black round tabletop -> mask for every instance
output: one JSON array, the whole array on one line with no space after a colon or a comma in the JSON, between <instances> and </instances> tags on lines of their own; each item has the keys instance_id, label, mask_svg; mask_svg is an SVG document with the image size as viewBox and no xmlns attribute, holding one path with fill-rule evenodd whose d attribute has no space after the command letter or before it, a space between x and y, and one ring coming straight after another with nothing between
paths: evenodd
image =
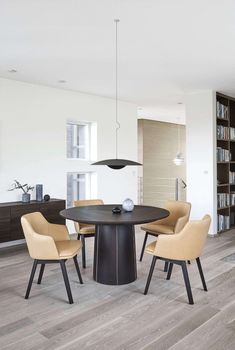
<instances>
[{"instance_id":1,"label":"black round tabletop","mask_svg":"<svg viewBox=\"0 0 235 350\"><path fill-rule=\"evenodd\" d=\"M134 206L134 210L131 212L126 212L122 210L121 214L116 214L112 213L112 209L117 206L121 208L121 205L112 204L114 205L93 205L81 207L75 207L67 209L60 211L60 215L66 219L67 219L83 223L98 224L139 224L146 223L165 218L165 217L169 216L169 211L165 209L160 208L151 206L137 205Z\"/></svg>"}]
</instances>

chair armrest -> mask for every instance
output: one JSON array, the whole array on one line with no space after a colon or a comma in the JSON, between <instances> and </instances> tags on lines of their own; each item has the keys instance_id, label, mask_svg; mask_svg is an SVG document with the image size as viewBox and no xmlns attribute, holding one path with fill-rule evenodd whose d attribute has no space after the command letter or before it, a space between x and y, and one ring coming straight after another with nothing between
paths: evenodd
<instances>
[{"instance_id":1,"label":"chair armrest","mask_svg":"<svg viewBox=\"0 0 235 350\"><path fill-rule=\"evenodd\" d=\"M188 216L183 216L179 218L178 218L176 222L174 231L175 233L179 233L184 227L188 221Z\"/></svg>"},{"instance_id":2,"label":"chair armrest","mask_svg":"<svg viewBox=\"0 0 235 350\"><path fill-rule=\"evenodd\" d=\"M158 220L155 221L148 224L166 225L167 225L169 221L169 215L168 217Z\"/></svg>"},{"instance_id":3,"label":"chair armrest","mask_svg":"<svg viewBox=\"0 0 235 350\"><path fill-rule=\"evenodd\" d=\"M53 224L49 223L48 231L48 235L52 237L55 241L60 241L67 240L71 239L69 237L69 233L66 225L60 224Z\"/></svg>"},{"instance_id":4,"label":"chair armrest","mask_svg":"<svg viewBox=\"0 0 235 350\"><path fill-rule=\"evenodd\" d=\"M30 234L30 236L25 235L26 239L28 248L31 258L36 259L48 260L59 259L59 255L53 238L49 236L39 234L35 232Z\"/></svg>"},{"instance_id":5,"label":"chair armrest","mask_svg":"<svg viewBox=\"0 0 235 350\"><path fill-rule=\"evenodd\" d=\"M154 251L154 255L164 258L175 260L188 260L192 259L190 250L186 249L188 248L182 233L178 233L180 234L172 235L159 235L158 238L156 246Z\"/></svg>"},{"instance_id":6,"label":"chair armrest","mask_svg":"<svg viewBox=\"0 0 235 350\"><path fill-rule=\"evenodd\" d=\"M196 250L197 252L197 242L191 236L190 232L193 225L193 222L188 222L180 233L173 235L159 235L158 238L154 253L157 256L174 260L189 260L194 259L198 256Z\"/></svg>"},{"instance_id":7,"label":"chair armrest","mask_svg":"<svg viewBox=\"0 0 235 350\"><path fill-rule=\"evenodd\" d=\"M170 259L175 260L190 260L195 259L201 255L204 247L210 224L210 216L206 217L202 220L187 222L186 224L180 233L173 235L159 235L156 246L154 251L154 255L161 257Z\"/></svg>"}]
</instances>

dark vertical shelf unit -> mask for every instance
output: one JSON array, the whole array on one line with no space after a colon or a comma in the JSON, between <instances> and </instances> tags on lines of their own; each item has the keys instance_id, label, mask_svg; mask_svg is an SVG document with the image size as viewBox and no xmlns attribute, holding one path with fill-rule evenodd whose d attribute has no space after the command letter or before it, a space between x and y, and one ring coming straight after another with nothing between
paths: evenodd
<instances>
[{"instance_id":1,"label":"dark vertical shelf unit","mask_svg":"<svg viewBox=\"0 0 235 350\"><path fill-rule=\"evenodd\" d=\"M216 97L216 115L217 143L216 155L217 159L217 227L218 233L226 231L235 226L235 99L217 92Z\"/></svg>"}]
</instances>

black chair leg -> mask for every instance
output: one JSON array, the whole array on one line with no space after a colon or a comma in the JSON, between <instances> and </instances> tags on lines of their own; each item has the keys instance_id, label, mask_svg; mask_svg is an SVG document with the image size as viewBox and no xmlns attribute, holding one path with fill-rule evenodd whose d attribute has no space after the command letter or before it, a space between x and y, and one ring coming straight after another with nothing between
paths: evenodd
<instances>
[{"instance_id":1,"label":"black chair leg","mask_svg":"<svg viewBox=\"0 0 235 350\"><path fill-rule=\"evenodd\" d=\"M42 277L44 272L45 266L45 264L41 264L40 272L39 275L38 279L37 284L41 284Z\"/></svg>"},{"instance_id":2,"label":"black chair leg","mask_svg":"<svg viewBox=\"0 0 235 350\"><path fill-rule=\"evenodd\" d=\"M169 280L170 280L172 272L173 267L173 263L170 263L169 266L167 275L166 279Z\"/></svg>"},{"instance_id":3,"label":"black chair leg","mask_svg":"<svg viewBox=\"0 0 235 350\"><path fill-rule=\"evenodd\" d=\"M77 256L74 256L73 258L76 269L80 283L81 284L83 284L82 276L81 275L79 265L78 266Z\"/></svg>"},{"instance_id":4,"label":"black chair leg","mask_svg":"<svg viewBox=\"0 0 235 350\"><path fill-rule=\"evenodd\" d=\"M197 258L196 259L197 264L201 279L204 290L207 291L207 288L203 272L201 264L199 257Z\"/></svg>"},{"instance_id":5,"label":"black chair leg","mask_svg":"<svg viewBox=\"0 0 235 350\"><path fill-rule=\"evenodd\" d=\"M149 273L147 281L144 292L144 294L145 296L148 292L149 287L151 280L152 276L155 266L157 259L156 255L155 257L154 255L153 257Z\"/></svg>"},{"instance_id":6,"label":"black chair leg","mask_svg":"<svg viewBox=\"0 0 235 350\"><path fill-rule=\"evenodd\" d=\"M68 277L66 268L65 263L65 261L64 260L60 260L60 264L61 268L64 281L68 297L70 305L71 304L73 304L73 300L70 286Z\"/></svg>"},{"instance_id":7,"label":"black chair leg","mask_svg":"<svg viewBox=\"0 0 235 350\"><path fill-rule=\"evenodd\" d=\"M86 261L85 246L85 240L84 235L80 235L82 244L82 262L83 268L86 268Z\"/></svg>"},{"instance_id":8,"label":"black chair leg","mask_svg":"<svg viewBox=\"0 0 235 350\"><path fill-rule=\"evenodd\" d=\"M148 236L148 234L146 231L145 235L142 248L140 257L140 261L142 261L144 252L145 250L145 248Z\"/></svg>"},{"instance_id":9,"label":"black chair leg","mask_svg":"<svg viewBox=\"0 0 235 350\"><path fill-rule=\"evenodd\" d=\"M25 299L28 299L30 292L33 281L37 266L37 262L38 263L36 259L35 259L33 264L31 272L30 277L28 284L27 290L25 295Z\"/></svg>"},{"instance_id":10,"label":"black chair leg","mask_svg":"<svg viewBox=\"0 0 235 350\"><path fill-rule=\"evenodd\" d=\"M184 279L187 292L189 303L190 304L194 304L191 288L191 287L188 274L186 262L184 260L181 264L183 275Z\"/></svg>"},{"instance_id":11,"label":"black chair leg","mask_svg":"<svg viewBox=\"0 0 235 350\"><path fill-rule=\"evenodd\" d=\"M168 262L165 262L164 267L164 272L167 272L168 270L168 264L169 266Z\"/></svg>"}]
</instances>

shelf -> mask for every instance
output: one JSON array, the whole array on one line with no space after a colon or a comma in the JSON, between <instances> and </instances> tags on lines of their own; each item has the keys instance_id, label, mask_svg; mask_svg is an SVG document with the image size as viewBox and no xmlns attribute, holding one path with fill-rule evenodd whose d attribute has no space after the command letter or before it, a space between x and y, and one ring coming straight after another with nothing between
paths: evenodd
<instances>
[{"instance_id":1,"label":"shelf","mask_svg":"<svg viewBox=\"0 0 235 350\"><path fill-rule=\"evenodd\" d=\"M230 208L234 208L235 206L235 205L232 205L224 207L220 208L217 208L217 210L224 210Z\"/></svg>"},{"instance_id":2,"label":"shelf","mask_svg":"<svg viewBox=\"0 0 235 350\"><path fill-rule=\"evenodd\" d=\"M231 142L235 142L235 140L227 139L218 139L217 137L217 141L222 141Z\"/></svg>"},{"instance_id":3,"label":"shelf","mask_svg":"<svg viewBox=\"0 0 235 350\"><path fill-rule=\"evenodd\" d=\"M233 228L235 227L231 227L228 229L226 229L218 231L218 233L221 233L226 232L232 229Z\"/></svg>"},{"instance_id":4,"label":"shelf","mask_svg":"<svg viewBox=\"0 0 235 350\"><path fill-rule=\"evenodd\" d=\"M228 123L228 119L227 118L223 118L217 117L217 120L223 121L227 121Z\"/></svg>"},{"instance_id":5,"label":"shelf","mask_svg":"<svg viewBox=\"0 0 235 350\"><path fill-rule=\"evenodd\" d=\"M220 204L224 204L230 202L230 198L235 197L229 194L235 191L235 183L230 183L228 182L235 179L230 178L230 172L235 172L235 136L234 132L231 128L235 128L235 100L227 96L216 93L216 105L218 115L222 116L226 116L226 118L216 117L216 126L217 124L215 139L216 137L216 146L217 144L216 153L221 157L218 159L225 159L217 162L217 181L220 181L217 185L217 194L226 193L228 197L223 197L229 200L224 202L220 202ZM234 222L235 208L235 204L233 205L227 205L223 207L219 208L217 206L217 212L219 224L218 226L221 228L229 225L229 228L225 229L221 229L218 233L226 232L231 230L231 221ZM224 149L220 151L219 152L218 148ZM218 198L223 198L222 196L218 196ZM234 227L235 230L235 224Z\"/></svg>"}]
</instances>

